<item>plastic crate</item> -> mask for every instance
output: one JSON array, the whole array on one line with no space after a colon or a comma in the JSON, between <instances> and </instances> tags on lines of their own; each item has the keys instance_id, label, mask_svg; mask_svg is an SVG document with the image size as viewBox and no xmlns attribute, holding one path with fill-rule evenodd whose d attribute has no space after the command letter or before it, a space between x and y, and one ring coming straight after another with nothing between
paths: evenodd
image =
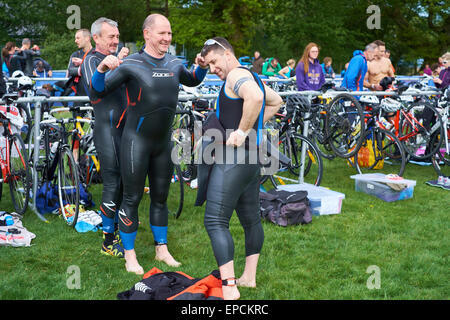
<instances>
[{"instance_id":1,"label":"plastic crate","mask_svg":"<svg viewBox=\"0 0 450 320\"><path fill-rule=\"evenodd\" d=\"M278 189L288 191L307 191L311 209L312 210L312 214L317 216L324 215L338 214L341 213L342 203L343 199L345 198L345 194L333 191L326 188L305 183L301 184L291 184L278 186Z\"/></svg>"},{"instance_id":2,"label":"plastic crate","mask_svg":"<svg viewBox=\"0 0 450 320\"><path fill-rule=\"evenodd\" d=\"M351 176L352 179L355 179L355 190L358 192L363 192L367 194L372 195L384 201L389 202L393 202L395 201L409 199L413 197L414 187L416 185L416 181L404 179L398 180L394 180L386 178L384 174L375 173L373 174L362 174ZM386 183L406 184L407 186L405 189L398 191L391 188Z\"/></svg>"}]
</instances>

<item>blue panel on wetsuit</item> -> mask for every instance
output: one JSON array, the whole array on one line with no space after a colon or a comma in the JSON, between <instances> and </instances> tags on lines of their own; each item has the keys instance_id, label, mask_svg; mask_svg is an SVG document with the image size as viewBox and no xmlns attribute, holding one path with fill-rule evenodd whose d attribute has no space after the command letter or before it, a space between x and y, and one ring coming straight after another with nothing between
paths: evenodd
<instances>
[{"instance_id":1,"label":"blue panel on wetsuit","mask_svg":"<svg viewBox=\"0 0 450 320\"><path fill-rule=\"evenodd\" d=\"M105 73L101 73L96 70L93 75L91 81L92 86L95 90L99 92L103 92L105 87Z\"/></svg>"},{"instance_id":2,"label":"blue panel on wetsuit","mask_svg":"<svg viewBox=\"0 0 450 320\"><path fill-rule=\"evenodd\" d=\"M144 117L140 117L138 125L136 129L136 132L137 134L141 126L144 119Z\"/></svg>"},{"instance_id":3,"label":"blue panel on wetsuit","mask_svg":"<svg viewBox=\"0 0 450 320\"><path fill-rule=\"evenodd\" d=\"M167 242L167 231L168 227L166 226L156 226L150 225L154 237L154 241L157 243L162 244L166 244Z\"/></svg>"},{"instance_id":4,"label":"blue panel on wetsuit","mask_svg":"<svg viewBox=\"0 0 450 320\"><path fill-rule=\"evenodd\" d=\"M125 250L130 250L134 249L135 239L136 239L137 231L131 233L127 233L120 231L120 238L121 236L123 246Z\"/></svg>"},{"instance_id":5,"label":"blue panel on wetsuit","mask_svg":"<svg viewBox=\"0 0 450 320\"><path fill-rule=\"evenodd\" d=\"M103 213L101 216L102 217L102 221L103 231L107 233L113 233L114 231L114 219L106 217Z\"/></svg>"}]
</instances>

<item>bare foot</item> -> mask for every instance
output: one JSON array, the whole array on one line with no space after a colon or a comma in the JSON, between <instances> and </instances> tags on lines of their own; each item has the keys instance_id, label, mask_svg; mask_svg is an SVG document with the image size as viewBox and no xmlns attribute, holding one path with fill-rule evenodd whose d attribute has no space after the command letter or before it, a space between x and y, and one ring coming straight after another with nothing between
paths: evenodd
<instances>
[{"instance_id":1,"label":"bare foot","mask_svg":"<svg viewBox=\"0 0 450 320\"><path fill-rule=\"evenodd\" d=\"M252 280L241 277L242 278L237 279L236 282L237 286L243 287L256 288L256 280L254 279Z\"/></svg>"},{"instance_id":2,"label":"bare foot","mask_svg":"<svg viewBox=\"0 0 450 320\"><path fill-rule=\"evenodd\" d=\"M155 260L164 262L168 265L173 267L177 267L181 266L181 263L175 260L169 252L167 246L168 245L157 245L155 248L156 255L155 256Z\"/></svg>"},{"instance_id":3,"label":"bare foot","mask_svg":"<svg viewBox=\"0 0 450 320\"><path fill-rule=\"evenodd\" d=\"M237 300L240 298L240 294L239 291L236 286L222 286L222 291L224 299L225 300Z\"/></svg>"},{"instance_id":4,"label":"bare foot","mask_svg":"<svg viewBox=\"0 0 450 320\"><path fill-rule=\"evenodd\" d=\"M134 250L125 250L125 259L126 261L125 266L127 271L130 272L140 275L144 274L144 270L143 269L140 265L137 260L136 255Z\"/></svg>"}]
</instances>

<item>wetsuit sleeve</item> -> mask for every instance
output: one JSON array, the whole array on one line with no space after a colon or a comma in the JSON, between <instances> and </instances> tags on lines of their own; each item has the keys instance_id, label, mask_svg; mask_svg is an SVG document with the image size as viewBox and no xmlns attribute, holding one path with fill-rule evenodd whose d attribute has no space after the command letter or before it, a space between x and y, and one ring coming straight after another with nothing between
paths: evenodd
<instances>
[{"instance_id":1,"label":"wetsuit sleeve","mask_svg":"<svg viewBox=\"0 0 450 320\"><path fill-rule=\"evenodd\" d=\"M187 86L191 87L199 85L202 82L206 75L207 71L207 69L202 69L202 68L198 66L193 72L191 72L183 65L181 65L180 79L180 83Z\"/></svg>"},{"instance_id":2,"label":"wetsuit sleeve","mask_svg":"<svg viewBox=\"0 0 450 320\"><path fill-rule=\"evenodd\" d=\"M73 53L70 57L70 58L67 70L68 70L68 75L69 77L74 76L78 76L79 74L79 67L77 67L73 64L72 59L74 56L75 58L75 53Z\"/></svg>"},{"instance_id":3,"label":"wetsuit sleeve","mask_svg":"<svg viewBox=\"0 0 450 320\"><path fill-rule=\"evenodd\" d=\"M123 66L119 66L119 67L112 71L105 73L100 73L96 69L91 79L90 88L90 94L94 97L101 98L113 91L117 88L122 84L127 81L127 68Z\"/></svg>"}]
</instances>

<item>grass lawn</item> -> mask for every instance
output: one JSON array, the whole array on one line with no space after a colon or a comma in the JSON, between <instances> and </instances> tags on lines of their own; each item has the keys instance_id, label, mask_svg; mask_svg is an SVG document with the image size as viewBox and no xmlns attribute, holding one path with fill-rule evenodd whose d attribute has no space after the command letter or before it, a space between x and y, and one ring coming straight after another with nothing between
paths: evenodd
<instances>
[{"instance_id":1,"label":"grass lawn","mask_svg":"<svg viewBox=\"0 0 450 320\"><path fill-rule=\"evenodd\" d=\"M321 185L345 194L341 214L316 217L310 225L282 228L263 221L265 240L258 269L256 289L240 288L241 300L351 299L448 299L450 295L449 274L449 241L450 193L443 189L426 186L425 181L437 178L432 168L408 164L404 177L418 182L412 199L388 203L366 194L354 191L354 181L348 177L356 173L341 158L325 162L324 178ZM0 247L0 299L81 299L85 300L116 299L117 293L130 289L141 277L125 272L124 261L99 254L103 238L100 232L78 233L66 225L59 216L46 215L50 223L44 223L29 209L23 219L24 226L36 235L31 247L20 248ZM193 207L196 191L186 187L185 206L180 219L169 218L169 248L174 257L183 264L180 268L172 268L154 260L154 244L148 221L149 199L145 193L139 209L141 221L136 242L136 250L139 260L146 272L155 266L164 271L182 271L194 277L206 276L217 267L203 222L204 207ZM243 271L245 259L243 230L234 214L230 226L235 243L235 267L238 278ZM378 266L380 273L380 289L368 289L367 284L374 272L366 272L370 266ZM73 273L71 266L76 266L80 269L81 289L69 289L67 285ZM8 186L4 186L0 210L12 211ZM101 184L91 189L98 208L101 192Z\"/></svg>"}]
</instances>

